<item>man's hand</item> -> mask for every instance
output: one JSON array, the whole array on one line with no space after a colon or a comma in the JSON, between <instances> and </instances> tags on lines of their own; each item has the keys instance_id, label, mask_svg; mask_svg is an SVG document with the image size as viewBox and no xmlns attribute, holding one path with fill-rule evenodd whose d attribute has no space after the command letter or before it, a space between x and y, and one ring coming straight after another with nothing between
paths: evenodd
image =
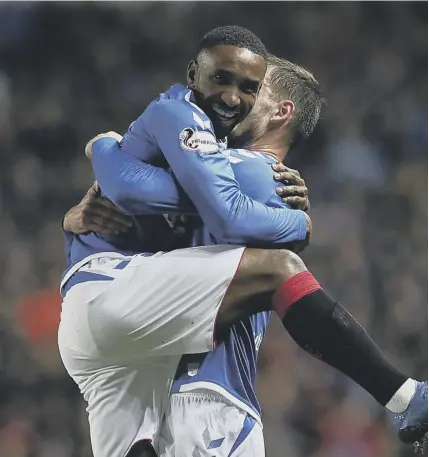
<instances>
[{"instance_id":1,"label":"man's hand","mask_svg":"<svg viewBox=\"0 0 429 457\"><path fill-rule=\"evenodd\" d=\"M90 140L88 142L85 147L85 154L90 161L92 158L92 146L95 141L102 138L112 138L119 142L122 140L122 136L114 131L109 131L111 132L103 133L99 134Z\"/></svg>"},{"instance_id":2,"label":"man's hand","mask_svg":"<svg viewBox=\"0 0 429 457\"><path fill-rule=\"evenodd\" d=\"M302 210L306 212L310 209L310 203L308 197L308 189L306 186L304 181L297 170L291 169L279 162L272 165L272 169L276 172L274 176L275 180L284 185L276 189L277 194L281 197L283 202L289 204L292 208ZM311 219L307 214L307 235L304 240L295 242L289 244L288 249L296 253L300 253L310 244L312 232L312 224Z\"/></svg>"},{"instance_id":3,"label":"man's hand","mask_svg":"<svg viewBox=\"0 0 429 457\"><path fill-rule=\"evenodd\" d=\"M308 211L310 207L310 203L308 197L308 189L305 184L305 182L300 176L298 171L287 167L279 162L272 165L272 169L276 172L273 178L280 183L284 184L284 186L278 187L276 191L279 196L281 197L283 202L289 204L292 209L299 209L304 211Z\"/></svg>"},{"instance_id":4,"label":"man's hand","mask_svg":"<svg viewBox=\"0 0 429 457\"><path fill-rule=\"evenodd\" d=\"M63 230L76 234L86 234L92 232L108 235L117 235L128 231L133 224L132 219L124 214L108 199L100 195L100 190L96 182L94 183L80 203L67 212L63 220Z\"/></svg>"}]
</instances>

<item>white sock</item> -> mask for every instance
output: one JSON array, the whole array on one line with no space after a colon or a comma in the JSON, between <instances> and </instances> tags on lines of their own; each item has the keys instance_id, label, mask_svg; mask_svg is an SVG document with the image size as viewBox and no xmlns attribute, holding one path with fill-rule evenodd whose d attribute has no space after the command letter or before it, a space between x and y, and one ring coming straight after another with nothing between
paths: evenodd
<instances>
[{"instance_id":1,"label":"white sock","mask_svg":"<svg viewBox=\"0 0 429 457\"><path fill-rule=\"evenodd\" d=\"M405 411L408 407L412 398L416 391L416 381L410 378L408 378L406 382L401 386L385 406L390 411L394 413L401 413Z\"/></svg>"}]
</instances>

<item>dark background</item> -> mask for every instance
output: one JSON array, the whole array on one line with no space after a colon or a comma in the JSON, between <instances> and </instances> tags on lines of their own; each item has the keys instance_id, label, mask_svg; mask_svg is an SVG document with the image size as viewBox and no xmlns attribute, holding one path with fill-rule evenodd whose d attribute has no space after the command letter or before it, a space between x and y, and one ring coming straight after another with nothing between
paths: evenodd
<instances>
[{"instance_id":1,"label":"dark background","mask_svg":"<svg viewBox=\"0 0 429 457\"><path fill-rule=\"evenodd\" d=\"M90 457L86 414L75 385L66 377L57 353L55 332L59 313L58 283L64 264L60 219L70 205L77 203L94 179L83 153L85 142L97 133L110 130L122 132L154 96L174 82L183 82L188 61L194 57L200 36L217 25L243 24L261 37L271 52L305 66L319 79L329 103L312 138L291 154L288 164L299 169L310 189L315 240L303 257L320 282L346 305L367 328L390 358L411 377L427 377L427 3L278 2L70 3L0 3L0 8L0 259L0 457ZM268 457L405 457L413 454L398 444L380 407L368 395L345 378L299 351L274 323L263 345L258 389L263 408Z\"/></svg>"}]
</instances>

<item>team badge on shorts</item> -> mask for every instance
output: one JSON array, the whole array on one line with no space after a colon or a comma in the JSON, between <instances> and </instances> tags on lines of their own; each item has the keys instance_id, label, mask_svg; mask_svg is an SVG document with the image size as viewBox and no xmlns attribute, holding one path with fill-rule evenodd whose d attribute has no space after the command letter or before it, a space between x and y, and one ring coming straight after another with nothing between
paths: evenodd
<instances>
[{"instance_id":1,"label":"team badge on shorts","mask_svg":"<svg viewBox=\"0 0 429 457\"><path fill-rule=\"evenodd\" d=\"M195 131L191 128L185 128L179 135L180 143L181 147L186 150L204 152L202 153L212 154L218 152L219 146L214 135L210 132L206 131Z\"/></svg>"},{"instance_id":2,"label":"team badge on shorts","mask_svg":"<svg viewBox=\"0 0 429 457\"><path fill-rule=\"evenodd\" d=\"M193 377L197 375L198 373L200 364L198 363L188 363L188 376Z\"/></svg>"}]
</instances>

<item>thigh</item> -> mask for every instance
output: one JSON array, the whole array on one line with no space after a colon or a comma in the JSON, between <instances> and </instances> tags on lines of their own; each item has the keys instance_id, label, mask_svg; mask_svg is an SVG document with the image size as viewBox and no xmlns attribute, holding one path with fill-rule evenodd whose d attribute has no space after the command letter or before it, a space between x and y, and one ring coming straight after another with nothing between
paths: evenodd
<instances>
[{"instance_id":1,"label":"thigh","mask_svg":"<svg viewBox=\"0 0 429 457\"><path fill-rule=\"evenodd\" d=\"M244 248L231 246L213 246L179 250L168 253L161 253L151 257L135 256L123 270L86 308L94 342L102 354L119 355L123 361L152 357L212 351L214 326L220 305L240 263ZM72 288L68 294L74 293Z\"/></svg>"},{"instance_id":2,"label":"thigh","mask_svg":"<svg viewBox=\"0 0 429 457\"><path fill-rule=\"evenodd\" d=\"M176 394L171 396L169 405L164 418L159 439L159 457L240 457L261 457L265 456L262 428L256 420L233 405L215 395L194 393Z\"/></svg>"},{"instance_id":3,"label":"thigh","mask_svg":"<svg viewBox=\"0 0 429 457\"><path fill-rule=\"evenodd\" d=\"M236 274L228 290L222 303L217 321L218 330L222 330L234 323L254 314L272 309L272 298L278 287L291 277L307 269L304 263L294 252L283 250L268 250L247 248L245 251Z\"/></svg>"}]
</instances>

